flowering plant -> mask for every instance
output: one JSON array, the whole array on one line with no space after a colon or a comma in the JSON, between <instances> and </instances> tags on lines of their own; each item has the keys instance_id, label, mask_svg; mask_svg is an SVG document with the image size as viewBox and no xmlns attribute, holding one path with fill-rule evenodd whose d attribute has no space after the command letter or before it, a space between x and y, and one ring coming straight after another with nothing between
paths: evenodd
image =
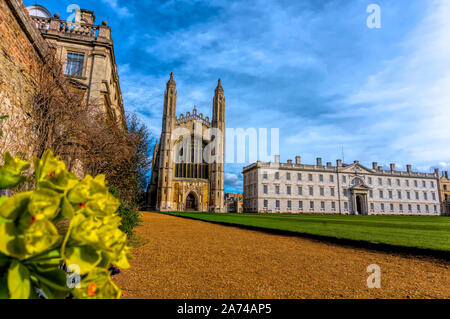
<instances>
[{"instance_id":1,"label":"flowering plant","mask_svg":"<svg viewBox=\"0 0 450 319\"><path fill-rule=\"evenodd\" d=\"M34 163L36 189L32 191L17 193L10 197L0 196L0 298L22 299L27 298L37 298L42 295L48 298L120 298L121 291L111 280L111 269L128 268L129 249L126 234L119 230L121 219L116 213L120 203L109 191L103 175L94 177L87 175L80 181L74 174L67 171L64 162L55 157L51 151L46 151L41 159L35 158ZM30 163L19 158L14 158L7 152L4 156L4 163L0 168L0 190L14 189L26 180L24 173L30 168ZM64 269L73 273L70 277ZM77 283L72 281L78 277Z\"/></svg>"}]
</instances>

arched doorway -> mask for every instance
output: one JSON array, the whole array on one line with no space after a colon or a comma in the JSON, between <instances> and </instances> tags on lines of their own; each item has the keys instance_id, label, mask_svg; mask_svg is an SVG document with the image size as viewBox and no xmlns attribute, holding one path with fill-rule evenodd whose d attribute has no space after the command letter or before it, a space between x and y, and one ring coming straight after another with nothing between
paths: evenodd
<instances>
[{"instance_id":1,"label":"arched doorway","mask_svg":"<svg viewBox=\"0 0 450 319\"><path fill-rule=\"evenodd\" d=\"M193 193L189 193L189 194L186 199L186 210L195 211L197 210L197 201L195 195Z\"/></svg>"}]
</instances>

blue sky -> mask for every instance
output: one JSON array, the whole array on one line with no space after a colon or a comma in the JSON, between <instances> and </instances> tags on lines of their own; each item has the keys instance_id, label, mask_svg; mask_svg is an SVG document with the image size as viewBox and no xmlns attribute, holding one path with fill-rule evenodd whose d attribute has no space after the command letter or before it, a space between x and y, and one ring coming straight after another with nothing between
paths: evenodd
<instances>
[{"instance_id":1,"label":"blue sky","mask_svg":"<svg viewBox=\"0 0 450 319\"><path fill-rule=\"evenodd\" d=\"M58 12L62 18L68 17L67 6L73 3L95 12L98 24L104 19L111 25L126 111L136 111L158 138L160 133L164 88L170 72L174 72L178 93L178 113L190 111L195 103L199 111L210 115L216 79L221 77L226 97L226 126L233 128L280 128L280 150L282 162L301 154L304 163L314 163L317 156L332 162L341 157L344 148L345 162L356 160L370 167L372 160L386 166L394 162L401 170L411 163L414 170L429 171L436 167L450 169L450 15L450 1L418 0L329 0L257 0L253 1L213 0L126 1L122 0L76 1L47 0L25 1L25 5L41 4L53 13ZM226 164L226 191L242 191L242 164ZM369 29L366 24L368 4L377 3L381 9L381 29Z\"/></svg>"}]
</instances>

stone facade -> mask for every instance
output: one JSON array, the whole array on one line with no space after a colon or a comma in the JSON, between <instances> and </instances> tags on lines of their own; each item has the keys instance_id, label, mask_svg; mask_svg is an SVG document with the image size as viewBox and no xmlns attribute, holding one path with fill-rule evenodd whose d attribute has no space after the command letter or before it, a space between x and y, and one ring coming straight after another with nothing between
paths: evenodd
<instances>
[{"instance_id":1,"label":"stone facade","mask_svg":"<svg viewBox=\"0 0 450 319\"><path fill-rule=\"evenodd\" d=\"M440 181L440 195L442 203L442 211L443 215L450 216L450 180L448 175L448 171L444 171L442 175Z\"/></svg>"},{"instance_id":2,"label":"stone facade","mask_svg":"<svg viewBox=\"0 0 450 319\"><path fill-rule=\"evenodd\" d=\"M0 115L6 115L10 117L1 123L0 129L5 134L0 140L0 152L10 151L16 155L21 154L28 158L32 158L34 136L32 127L33 123L30 113L30 104L36 88L36 83L33 77L44 64L44 59L50 51L48 44L41 36L39 32L34 26L21 0L0 0Z\"/></svg>"},{"instance_id":3,"label":"stone facade","mask_svg":"<svg viewBox=\"0 0 450 319\"><path fill-rule=\"evenodd\" d=\"M243 195L239 193L226 193L225 196L225 207L226 212L231 212L242 213L243 211Z\"/></svg>"},{"instance_id":4,"label":"stone facade","mask_svg":"<svg viewBox=\"0 0 450 319\"><path fill-rule=\"evenodd\" d=\"M224 92L219 79L213 100L213 113L212 120L197 113L195 106L193 112L185 115L176 116L177 91L175 82L172 73L166 87L164 99L164 108L160 141L156 146L153 155L153 166L151 180L148 190L148 209L154 209L162 211L201 211L224 212L224 142L225 114L225 101ZM214 149L216 160L212 161L205 161L203 154L205 147L213 142L213 134L216 145ZM215 136L211 131L215 129L221 132L221 136Z\"/></svg>"},{"instance_id":5,"label":"stone facade","mask_svg":"<svg viewBox=\"0 0 450 319\"><path fill-rule=\"evenodd\" d=\"M390 170L385 170L375 162L370 170L356 161L350 165L337 160L336 167L330 163L322 164L322 159L318 158L316 165L301 164L301 157L296 157L296 162L280 163L278 155L274 162L257 162L243 169L244 179L244 212L324 213L359 214L365 215L380 214L435 215L441 215L439 196L439 170L432 173L425 173L413 172L409 164L406 171L395 170L395 165L391 164Z\"/></svg>"},{"instance_id":6,"label":"stone facade","mask_svg":"<svg viewBox=\"0 0 450 319\"><path fill-rule=\"evenodd\" d=\"M73 86L85 93L88 104L93 105L98 105L104 109L107 116L119 120L125 128L125 118L110 29L105 22L99 26L94 25L95 17L92 12L81 9L74 24L60 20L57 13L53 18L46 9L40 6L33 6L25 8L21 0L0 0L0 115L9 115L8 119L1 123L0 129L5 134L0 140L0 154L8 150L15 155L22 155L30 159L34 156L33 152L35 136L33 131L34 121L31 115L31 102L37 87L36 76L43 67L48 56L55 53L67 67L68 52L76 53L83 66L78 76L70 72L66 72Z\"/></svg>"},{"instance_id":7,"label":"stone facade","mask_svg":"<svg viewBox=\"0 0 450 319\"><path fill-rule=\"evenodd\" d=\"M108 119L121 122L125 129L126 122L115 56L113 41L111 35L111 29L104 20L101 25L96 25L94 12L83 9L76 13L74 22L62 21L58 13L52 17L46 8L36 5L27 7L37 29L41 32L42 36L56 50L57 58L65 65L64 75L70 78L72 84L78 89L84 91L87 105L100 107Z\"/></svg>"}]
</instances>

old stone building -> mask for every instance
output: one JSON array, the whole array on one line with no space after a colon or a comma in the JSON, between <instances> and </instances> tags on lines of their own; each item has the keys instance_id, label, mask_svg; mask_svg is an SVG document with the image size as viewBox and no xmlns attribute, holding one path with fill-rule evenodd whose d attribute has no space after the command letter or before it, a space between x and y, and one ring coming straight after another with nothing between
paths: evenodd
<instances>
[{"instance_id":1,"label":"old stone building","mask_svg":"<svg viewBox=\"0 0 450 319\"><path fill-rule=\"evenodd\" d=\"M450 216L450 180L448 175L448 171L444 171L440 179L440 195L442 203L442 211L443 215Z\"/></svg>"},{"instance_id":2,"label":"old stone building","mask_svg":"<svg viewBox=\"0 0 450 319\"><path fill-rule=\"evenodd\" d=\"M87 105L100 107L106 117L112 120L121 122L124 127L126 126L123 104L115 56L113 41L111 35L111 29L104 20L100 25L96 25L94 12L83 9L75 11L75 19L71 22L62 20L56 12L53 17L47 9L38 5L26 7L42 37L56 50L56 55L64 65L64 75L68 77L73 85L84 93Z\"/></svg>"},{"instance_id":3,"label":"old stone building","mask_svg":"<svg viewBox=\"0 0 450 319\"><path fill-rule=\"evenodd\" d=\"M387 171L374 162L371 170L356 161L352 164L345 164L339 159L334 167L329 161L324 166L320 157L315 165L302 164L299 155L294 164L291 159L286 163L280 163L280 159L277 155L274 162L257 162L244 168L244 211L252 212L315 213L334 213L367 215L380 214L437 215L441 215L441 210L439 198L439 169L432 173L425 173L413 172L409 164L406 171L397 171L393 163Z\"/></svg>"},{"instance_id":4,"label":"old stone building","mask_svg":"<svg viewBox=\"0 0 450 319\"><path fill-rule=\"evenodd\" d=\"M33 6L26 8L21 0L0 0L0 115L9 115L8 119L1 123L0 129L4 134L0 141L0 152L11 151L15 154L21 154L29 159L33 157L34 142L36 138L34 131L35 122L32 116L31 102L38 86L36 76L44 67L48 57L56 52L64 64L65 76L69 77L74 88L84 94L89 105L98 105L107 117L116 119L125 126L125 118L110 29L105 22L100 25L95 25L95 17L92 11L82 10L78 12L74 23L61 20L58 14L51 16L50 12L41 6Z\"/></svg>"},{"instance_id":5,"label":"old stone building","mask_svg":"<svg viewBox=\"0 0 450 319\"><path fill-rule=\"evenodd\" d=\"M243 195L239 193L226 193L225 196L225 211L227 212L231 212L242 213L243 211Z\"/></svg>"},{"instance_id":6,"label":"old stone building","mask_svg":"<svg viewBox=\"0 0 450 319\"><path fill-rule=\"evenodd\" d=\"M148 190L148 209L154 209L162 211L201 211L224 212L224 142L225 114L225 102L224 91L219 80L213 100L213 111L212 120L197 113L195 106L192 113L188 112L177 117L176 113L177 97L176 85L172 73L166 87L164 98L164 107L160 140L154 151L151 181ZM212 158L205 156L205 151L214 145L211 151Z\"/></svg>"},{"instance_id":7,"label":"old stone building","mask_svg":"<svg viewBox=\"0 0 450 319\"><path fill-rule=\"evenodd\" d=\"M45 58L50 51L48 43L41 37L40 33L34 26L21 0L0 0L0 115L8 115L8 119L2 122L0 129L4 133L0 141L0 152L11 151L17 154L23 154L31 159L34 137L33 133L30 102L36 88L36 82L32 75L42 68L45 62Z\"/></svg>"}]
</instances>

